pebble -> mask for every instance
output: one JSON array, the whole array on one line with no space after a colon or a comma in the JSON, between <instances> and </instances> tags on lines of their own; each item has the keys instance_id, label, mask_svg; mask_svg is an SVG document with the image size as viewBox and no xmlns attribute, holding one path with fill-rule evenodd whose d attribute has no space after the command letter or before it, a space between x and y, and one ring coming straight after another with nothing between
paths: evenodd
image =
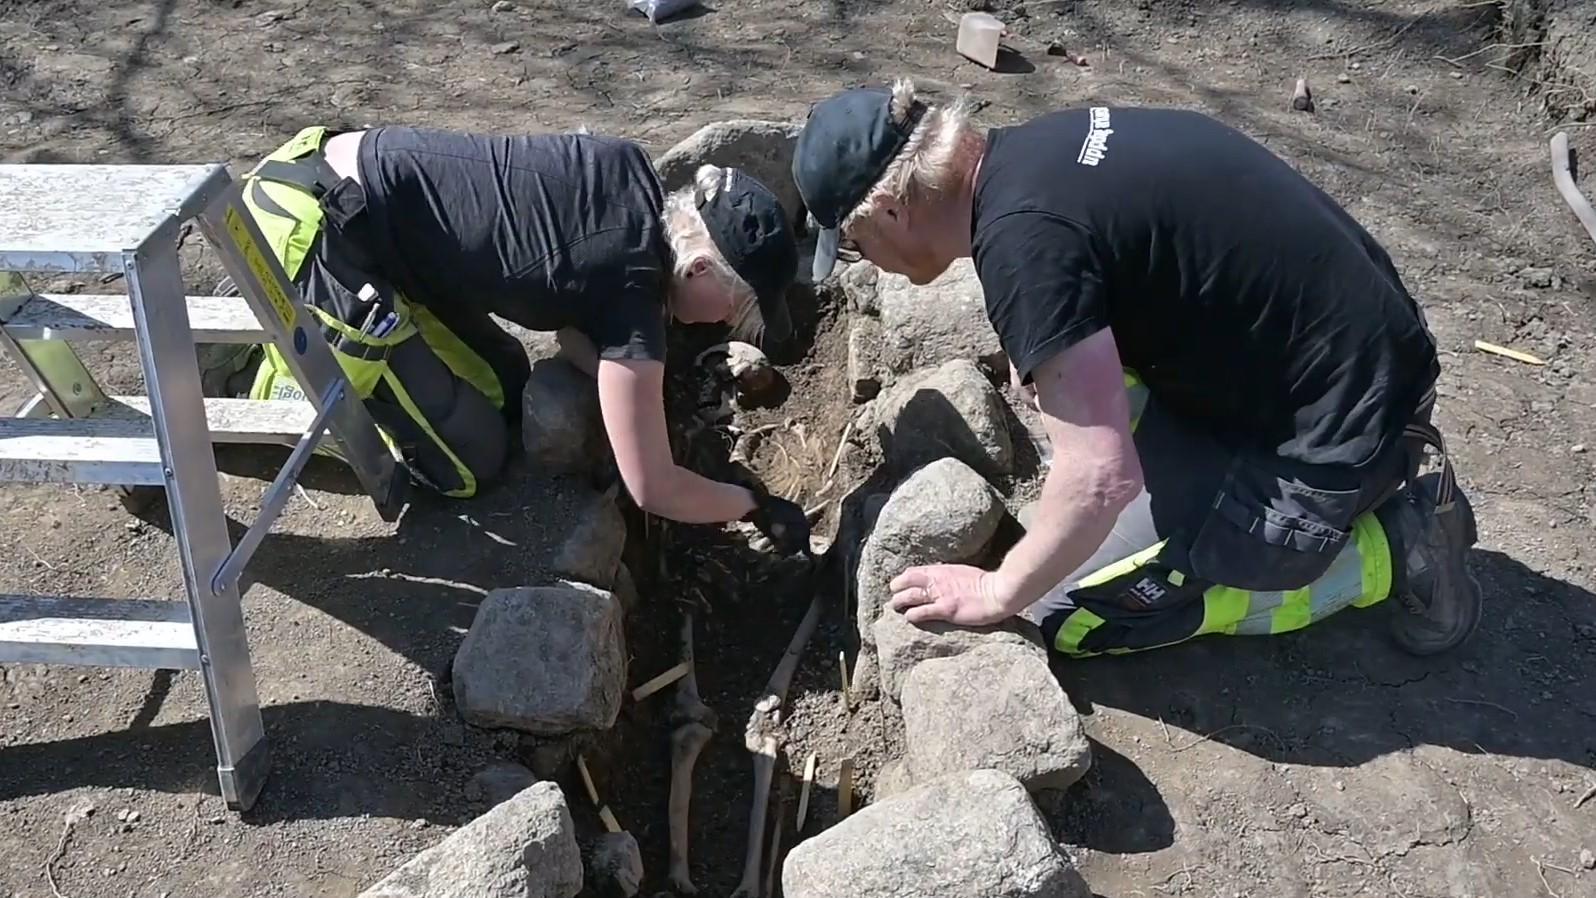
<instances>
[{"instance_id":1,"label":"pebble","mask_svg":"<svg viewBox=\"0 0 1596 898\"><path fill-rule=\"evenodd\" d=\"M514 4L508 0L497 0L491 5L491 10L496 13L502 13L514 10Z\"/></svg>"},{"instance_id":2,"label":"pebble","mask_svg":"<svg viewBox=\"0 0 1596 898\"><path fill-rule=\"evenodd\" d=\"M1585 452L1587 448L1585 444L1575 444L1570 447L1570 451L1575 454L1581 454Z\"/></svg>"},{"instance_id":3,"label":"pebble","mask_svg":"<svg viewBox=\"0 0 1596 898\"><path fill-rule=\"evenodd\" d=\"M1582 849L1579 854L1579 861L1581 866L1587 870L1596 870L1596 854L1589 849Z\"/></svg>"},{"instance_id":4,"label":"pebble","mask_svg":"<svg viewBox=\"0 0 1596 898\"><path fill-rule=\"evenodd\" d=\"M520 48L519 42L514 41L508 41L492 45L492 52L497 55L505 55L517 52Z\"/></svg>"},{"instance_id":5,"label":"pebble","mask_svg":"<svg viewBox=\"0 0 1596 898\"><path fill-rule=\"evenodd\" d=\"M1347 84L1351 82L1351 76L1344 72L1337 75L1337 82L1343 84Z\"/></svg>"},{"instance_id":6,"label":"pebble","mask_svg":"<svg viewBox=\"0 0 1596 898\"><path fill-rule=\"evenodd\" d=\"M1291 816L1299 819L1308 817L1308 811L1305 805L1301 803L1296 803L1288 808L1287 813Z\"/></svg>"}]
</instances>

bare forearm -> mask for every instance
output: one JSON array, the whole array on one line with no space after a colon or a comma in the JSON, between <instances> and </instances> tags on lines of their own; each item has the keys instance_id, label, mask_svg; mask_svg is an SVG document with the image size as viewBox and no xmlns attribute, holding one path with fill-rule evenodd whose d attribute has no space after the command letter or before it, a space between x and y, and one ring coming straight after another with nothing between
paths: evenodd
<instances>
[{"instance_id":1,"label":"bare forearm","mask_svg":"<svg viewBox=\"0 0 1596 898\"><path fill-rule=\"evenodd\" d=\"M647 511L660 517L683 523L718 523L739 520L749 513L755 506L753 494L746 488L709 479L678 465L668 476L669 480L662 488L645 496L641 503Z\"/></svg>"},{"instance_id":2,"label":"bare forearm","mask_svg":"<svg viewBox=\"0 0 1596 898\"><path fill-rule=\"evenodd\" d=\"M1090 558L1107 537L1121 511L1134 496L1139 484L1128 478L1106 470L1089 471L1059 463L1050 470L1028 532L1008 553L996 572L1002 584L1003 610L1010 615L1021 612Z\"/></svg>"}]
</instances>

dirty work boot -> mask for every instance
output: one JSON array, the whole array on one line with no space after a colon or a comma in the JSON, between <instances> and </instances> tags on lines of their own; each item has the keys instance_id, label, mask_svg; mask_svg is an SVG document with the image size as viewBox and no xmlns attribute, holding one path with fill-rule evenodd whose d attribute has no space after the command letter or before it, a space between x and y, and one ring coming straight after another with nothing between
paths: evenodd
<instances>
[{"instance_id":1,"label":"dirty work boot","mask_svg":"<svg viewBox=\"0 0 1596 898\"><path fill-rule=\"evenodd\" d=\"M1391 636L1407 652L1420 656L1436 654L1456 647L1472 634L1481 620L1481 590L1465 563L1468 550L1477 540L1476 523L1472 509L1460 486L1454 488L1454 503L1448 510L1436 511L1440 474L1428 474L1375 511L1391 546L1393 565Z\"/></svg>"}]
</instances>

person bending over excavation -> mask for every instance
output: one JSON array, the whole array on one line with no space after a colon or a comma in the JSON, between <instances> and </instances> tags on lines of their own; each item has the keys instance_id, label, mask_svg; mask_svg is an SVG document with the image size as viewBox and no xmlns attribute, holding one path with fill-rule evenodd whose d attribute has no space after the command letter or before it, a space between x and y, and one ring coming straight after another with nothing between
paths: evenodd
<instances>
[{"instance_id":1,"label":"person bending over excavation","mask_svg":"<svg viewBox=\"0 0 1596 898\"><path fill-rule=\"evenodd\" d=\"M343 133L312 126L266 158L246 178L244 197L271 247L302 291L368 408L420 480L449 495L468 496L500 470L516 428L530 365L521 344L488 317L493 313L534 331L558 331L563 354L596 378L603 421L624 485L643 510L674 521L701 523L751 520L785 553L808 548L808 525L799 506L761 490L707 479L672 462L662 394L668 318L691 323L728 322L742 338L785 337L790 328L785 296L798 266L793 234L773 193L742 170L703 166L692 186L667 196L645 152L628 141L578 134L502 136L392 127ZM251 392L259 399L298 390L270 347Z\"/></svg>"},{"instance_id":2,"label":"person bending over excavation","mask_svg":"<svg viewBox=\"0 0 1596 898\"><path fill-rule=\"evenodd\" d=\"M1343 608L1391 601L1391 635L1407 651L1427 655L1459 645L1480 620L1480 591L1464 560L1476 537L1474 517L1430 419L1439 367L1433 337L1385 251L1334 201L1261 145L1201 113L1149 108L1097 107L1059 111L984 133L969 125L962 105L930 106L904 81L892 87L846 90L813 106L798 143L792 174L821 233L814 273L818 282L847 253L925 285L959 258L973 256L990 321L1011 361L1011 376L1039 407L1055 457L1027 532L992 571L957 565L915 566L893 579L890 607L912 620L981 625L1023 614L1039 623L1052 649L1073 656L1147 649L1207 634L1274 634L1304 627ZM1440 472L1417 476L1426 445L1438 451Z\"/></svg>"}]
</instances>

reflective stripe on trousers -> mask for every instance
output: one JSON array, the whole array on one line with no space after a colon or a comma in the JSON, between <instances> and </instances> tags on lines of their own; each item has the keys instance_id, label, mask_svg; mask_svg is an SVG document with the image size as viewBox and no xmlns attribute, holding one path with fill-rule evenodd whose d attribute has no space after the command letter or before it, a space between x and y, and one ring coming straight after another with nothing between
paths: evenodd
<instances>
[{"instance_id":1,"label":"reflective stripe on trousers","mask_svg":"<svg viewBox=\"0 0 1596 898\"><path fill-rule=\"evenodd\" d=\"M1371 511L1354 521L1353 537L1322 576L1304 588L1282 591L1250 591L1219 585L1207 587L1187 608L1170 607L1151 612L1126 611L1084 597L1059 628L1053 643L1057 651L1075 657L1128 653L1175 644L1204 634L1273 635L1303 628L1348 607L1368 607L1383 601L1390 593L1392 578L1391 552L1384 531ZM1078 589L1085 590L1149 576L1156 580L1155 589L1177 592L1186 582L1180 571L1147 569L1164 546L1160 542L1079 582ZM1091 638L1109 624L1119 637L1110 644Z\"/></svg>"}]
</instances>

